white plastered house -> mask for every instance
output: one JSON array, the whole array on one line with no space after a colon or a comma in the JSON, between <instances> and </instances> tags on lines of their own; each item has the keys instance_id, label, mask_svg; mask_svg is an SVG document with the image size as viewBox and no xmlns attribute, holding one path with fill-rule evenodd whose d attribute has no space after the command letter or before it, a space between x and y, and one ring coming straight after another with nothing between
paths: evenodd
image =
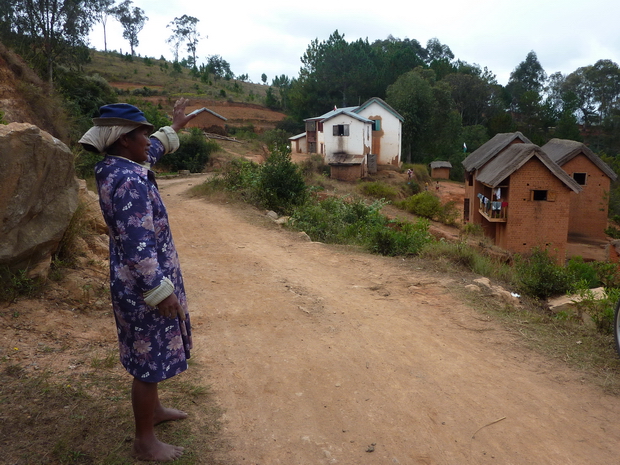
<instances>
[{"instance_id":1,"label":"white plastered house","mask_svg":"<svg viewBox=\"0 0 620 465\"><path fill-rule=\"evenodd\" d=\"M317 153L323 155L325 162L332 166L332 176L334 173L334 166L338 166L363 163L361 169L349 170L355 172L355 176L362 177L368 173L368 156L372 155L374 166L400 166L402 125L404 118L380 98L374 97L357 107L337 108L318 117L305 119L306 132L295 136L290 139L295 152L301 152L303 148L309 153ZM350 172L343 177L350 178L354 173ZM343 178L342 173L336 177Z\"/></svg>"}]
</instances>

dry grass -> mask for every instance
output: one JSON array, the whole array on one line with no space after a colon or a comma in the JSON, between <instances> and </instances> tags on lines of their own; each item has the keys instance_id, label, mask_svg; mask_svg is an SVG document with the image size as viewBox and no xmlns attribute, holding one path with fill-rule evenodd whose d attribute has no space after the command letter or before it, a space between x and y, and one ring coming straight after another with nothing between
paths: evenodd
<instances>
[{"instance_id":1,"label":"dry grass","mask_svg":"<svg viewBox=\"0 0 620 465\"><path fill-rule=\"evenodd\" d=\"M130 402L130 377L120 368L116 351L111 343L100 356L91 356L89 360L82 358L75 370L65 373L48 370L35 371L5 356L0 364L3 381L0 385L0 444L2 463L19 464L128 464L135 463L130 454L133 435L133 420ZM175 406L189 413L190 420L159 425L156 432L162 440L185 447L187 452L176 464L223 463L217 458L226 448L219 434L221 412L208 388L204 388L191 370L160 384L160 395L163 403ZM42 358L76 357L75 347L40 346L37 362L43 366Z\"/></svg>"},{"instance_id":2,"label":"dry grass","mask_svg":"<svg viewBox=\"0 0 620 465\"><path fill-rule=\"evenodd\" d=\"M264 100L268 86L235 80L213 79L206 83L191 75L185 67L180 74L173 71L172 64L158 58L134 57L132 61L127 61L115 53L107 53L96 51L91 51L92 62L85 66L87 73L96 73L102 76L115 87L131 91L145 87L157 91L159 95L175 95L193 98L224 100L231 97L236 101L255 103L260 103ZM236 82L240 91L236 91L234 87ZM222 96L222 91L226 93L226 97Z\"/></svg>"}]
</instances>

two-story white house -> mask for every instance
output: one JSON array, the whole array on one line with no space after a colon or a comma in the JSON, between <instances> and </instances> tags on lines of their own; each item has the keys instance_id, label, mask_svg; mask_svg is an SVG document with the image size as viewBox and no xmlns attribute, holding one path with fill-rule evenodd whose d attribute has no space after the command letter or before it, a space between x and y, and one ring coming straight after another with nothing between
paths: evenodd
<instances>
[{"instance_id":1,"label":"two-story white house","mask_svg":"<svg viewBox=\"0 0 620 465\"><path fill-rule=\"evenodd\" d=\"M366 176L368 172L369 158L372 158L373 166L391 165L400 166L402 123L405 119L380 98L373 97L359 107L336 108L318 117L305 119L306 132L290 138L293 151L299 153L317 153L323 155L325 162L331 166L332 177L344 180L354 180Z\"/></svg>"}]
</instances>

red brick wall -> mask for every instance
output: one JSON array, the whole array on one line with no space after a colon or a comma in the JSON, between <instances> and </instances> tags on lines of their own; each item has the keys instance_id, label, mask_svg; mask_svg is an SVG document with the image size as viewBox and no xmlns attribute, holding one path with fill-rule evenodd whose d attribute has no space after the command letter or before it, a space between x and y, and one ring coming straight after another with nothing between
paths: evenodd
<instances>
[{"instance_id":1,"label":"red brick wall","mask_svg":"<svg viewBox=\"0 0 620 465\"><path fill-rule=\"evenodd\" d=\"M219 118L208 112L203 112L187 123L186 127L195 127L199 128L204 129L210 128L212 126L219 126L224 128L226 122Z\"/></svg>"},{"instance_id":2,"label":"red brick wall","mask_svg":"<svg viewBox=\"0 0 620 465\"><path fill-rule=\"evenodd\" d=\"M607 220L610 185L610 178L584 155L580 154L562 166L565 172L572 177L574 173L587 173L586 184L581 186L583 190L579 194L571 193L571 199L569 229L569 234L579 235L587 239L596 239L605 240L606 237L604 231L607 226Z\"/></svg>"},{"instance_id":3,"label":"red brick wall","mask_svg":"<svg viewBox=\"0 0 620 465\"><path fill-rule=\"evenodd\" d=\"M510 177L510 187L507 193L508 209L508 219L505 225L505 243L504 247L512 252L526 253L535 247L547 248L551 254L556 256L559 263L564 263L568 231L571 190L550 172L535 156ZM549 198L555 194L555 201L531 201L531 190L546 190Z\"/></svg>"},{"instance_id":4,"label":"red brick wall","mask_svg":"<svg viewBox=\"0 0 620 465\"><path fill-rule=\"evenodd\" d=\"M450 169L448 168L434 168L431 173L431 177L437 179L449 179Z\"/></svg>"},{"instance_id":5,"label":"red brick wall","mask_svg":"<svg viewBox=\"0 0 620 465\"><path fill-rule=\"evenodd\" d=\"M337 179L343 181L355 181L360 179L364 176L363 165L332 165L330 168L330 178Z\"/></svg>"}]
</instances>

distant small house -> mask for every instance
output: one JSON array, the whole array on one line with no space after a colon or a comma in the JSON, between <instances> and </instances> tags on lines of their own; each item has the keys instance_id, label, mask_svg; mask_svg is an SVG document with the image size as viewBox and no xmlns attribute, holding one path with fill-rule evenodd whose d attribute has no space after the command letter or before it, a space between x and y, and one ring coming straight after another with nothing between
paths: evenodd
<instances>
[{"instance_id":1,"label":"distant small house","mask_svg":"<svg viewBox=\"0 0 620 465\"><path fill-rule=\"evenodd\" d=\"M307 137L305 132L289 138L289 140L291 143L291 153L307 153Z\"/></svg>"},{"instance_id":2,"label":"distant small house","mask_svg":"<svg viewBox=\"0 0 620 465\"><path fill-rule=\"evenodd\" d=\"M201 113L187 123L186 127L195 127L204 130L205 132L223 135L227 135L226 124L227 118L224 117L211 110L208 109ZM198 108L188 108L187 112L193 111Z\"/></svg>"},{"instance_id":3,"label":"distant small house","mask_svg":"<svg viewBox=\"0 0 620 465\"><path fill-rule=\"evenodd\" d=\"M452 167L451 163L447 161L434 161L430 163L431 174L431 178L438 179L449 179L450 171Z\"/></svg>"},{"instance_id":4,"label":"distant small house","mask_svg":"<svg viewBox=\"0 0 620 465\"><path fill-rule=\"evenodd\" d=\"M611 168L586 146L582 143L569 140L553 139L542 147L543 151L583 188L581 193L571 195L570 216L568 234L575 240L591 238L605 240L606 236L604 231L607 227L608 203L611 182L616 180L617 176Z\"/></svg>"},{"instance_id":5,"label":"distant small house","mask_svg":"<svg viewBox=\"0 0 620 465\"><path fill-rule=\"evenodd\" d=\"M356 155L342 154L333 156L329 163L331 175L332 178L344 181L355 181L367 176L367 160L365 155Z\"/></svg>"}]
</instances>

